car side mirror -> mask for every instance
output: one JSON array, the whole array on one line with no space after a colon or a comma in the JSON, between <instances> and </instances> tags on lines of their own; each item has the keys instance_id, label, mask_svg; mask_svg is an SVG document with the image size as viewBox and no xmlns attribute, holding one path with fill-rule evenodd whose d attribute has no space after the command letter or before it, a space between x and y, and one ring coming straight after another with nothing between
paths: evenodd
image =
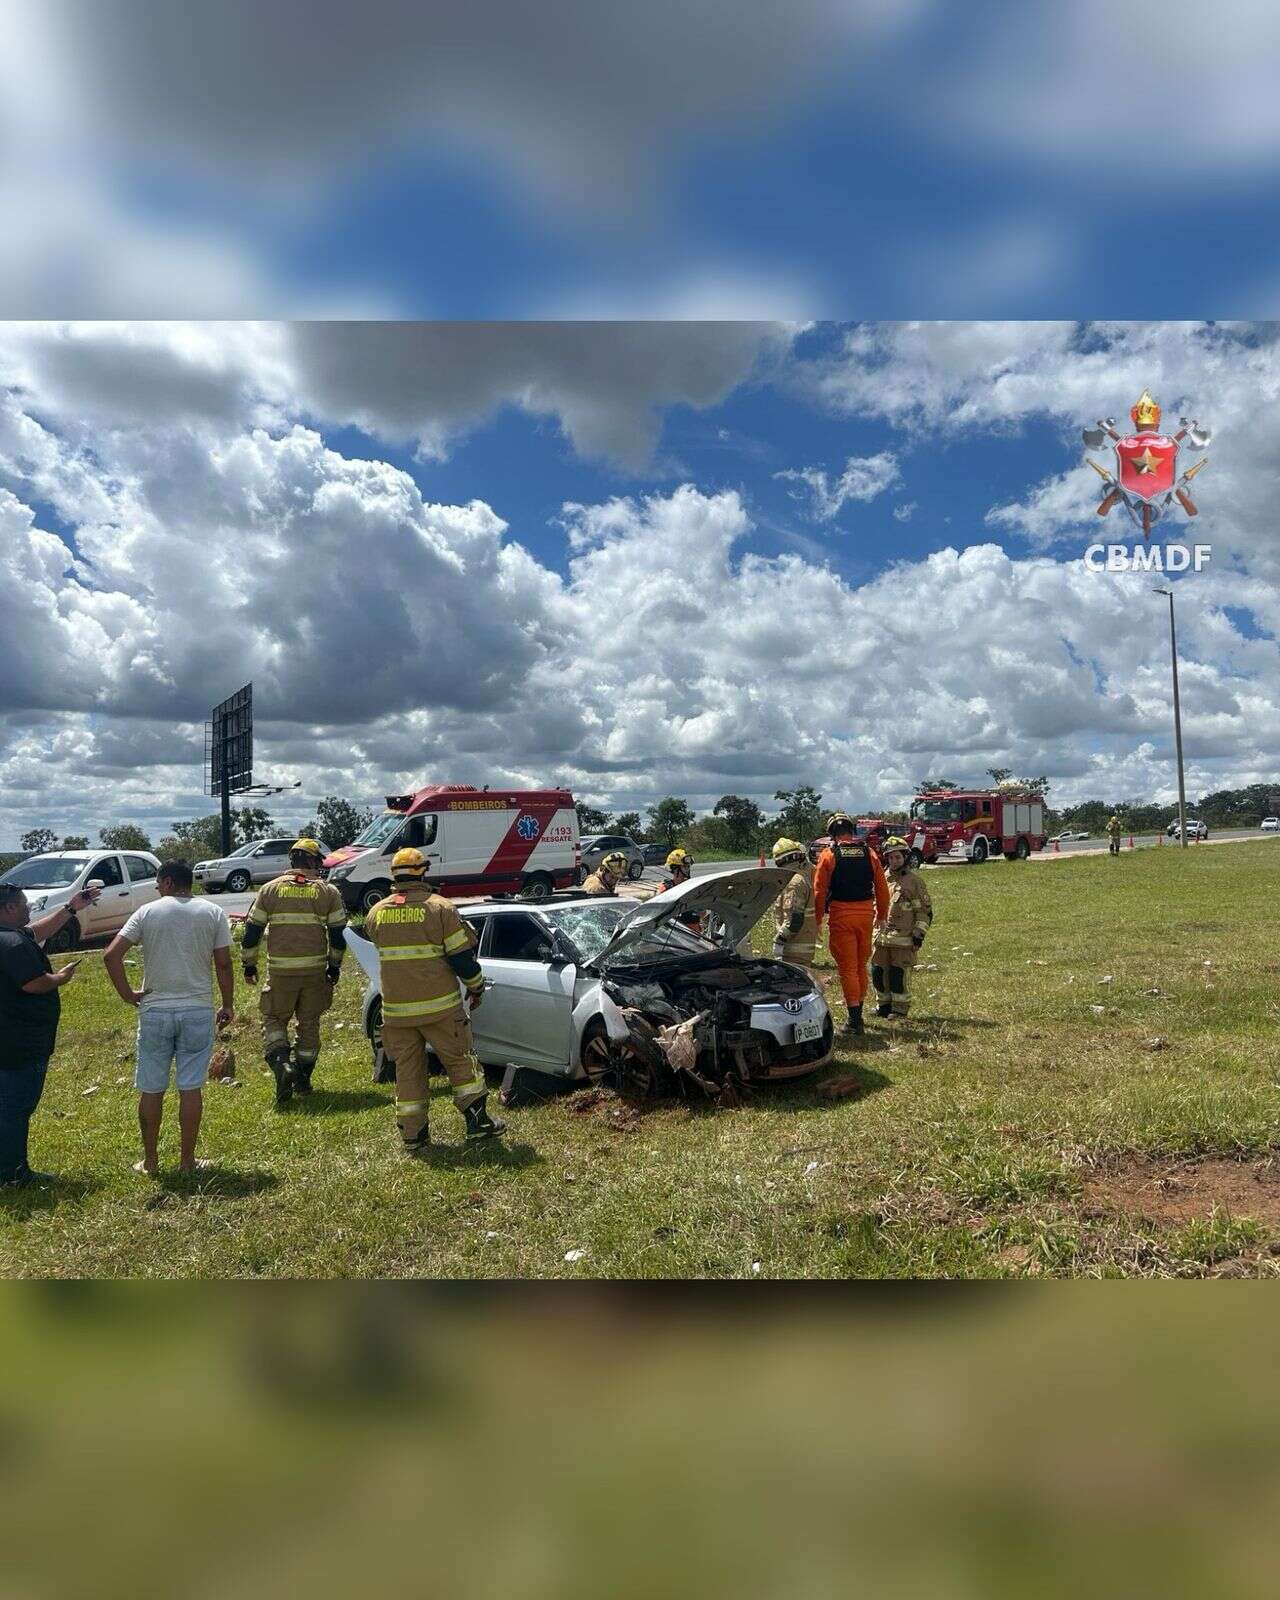
<instances>
[{"instance_id":1,"label":"car side mirror","mask_svg":"<svg viewBox=\"0 0 1280 1600\"><path fill-rule=\"evenodd\" d=\"M538 951L538 959L543 961L554 970L559 970L570 964L568 955L556 940L540 945Z\"/></svg>"},{"instance_id":2,"label":"car side mirror","mask_svg":"<svg viewBox=\"0 0 1280 1600\"><path fill-rule=\"evenodd\" d=\"M105 886L104 880L93 878L86 883L85 888L91 890L96 890L101 891Z\"/></svg>"}]
</instances>

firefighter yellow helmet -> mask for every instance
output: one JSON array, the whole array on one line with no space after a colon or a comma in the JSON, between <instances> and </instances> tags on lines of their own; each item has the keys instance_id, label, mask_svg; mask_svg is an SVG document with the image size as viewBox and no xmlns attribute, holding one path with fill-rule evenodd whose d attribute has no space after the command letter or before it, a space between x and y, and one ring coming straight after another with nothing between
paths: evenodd
<instances>
[{"instance_id":1,"label":"firefighter yellow helmet","mask_svg":"<svg viewBox=\"0 0 1280 1600\"><path fill-rule=\"evenodd\" d=\"M391 866L393 879L420 879L424 876L427 864L425 856L416 848L411 847L398 850L392 857Z\"/></svg>"},{"instance_id":2,"label":"firefighter yellow helmet","mask_svg":"<svg viewBox=\"0 0 1280 1600\"><path fill-rule=\"evenodd\" d=\"M694 863L688 851L682 847L676 847L666 857L665 864L668 869L691 869Z\"/></svg>"},{"instance_id":3,"label":"firefighter yellow helmet","mask_svg":"<svg viewBox=\"0 0 1280 1600\"><path fill-rule=\"evenodd\" d=\"M855 825L852 818L846 813L838 810L827 818L824 830L829 836L839 830L855 832Z\"/></svg>"},{"instance_id":4,"label":"firefighter yellow helmet","mask_svg":"<svg viewBox=\"0 0 1280 1600\"><path fill-rule=\"evenodd\" d=\"M604 855L601 864L601 869L608 872L615 877L620 877L626 874L628 865L626 856L620 852L614 851Z\"/></svg>"},{"instance_id":5,"label":"firefighter yellow helmet","mask_svg":"<svg viewBox=\"0 0 1280 1600\"><path fill-rule=\"evenodd\" d=\"M910 851L907 841L899 836L893 835L886 838L881 848L881 854L886 856L895 851L899 852L906 857Z\"/></svg>"},{"instance_id":6,"label":"firefighter yellow helmet","mask_svg":"<svg viewBox=\"0 0 1280 1600\"><path fill-rule=\"evenodd\" d=\"M807 857L804 844L786 837L777 839L772 848L772 858L776 866L799 864Z\"/></svg>"},{"instance_id":7,"label":"firefighter yellow helmet","mask_svg":"<svg viewBox=\"0 0 1280 1600\"><path fill-rule=\"evenodd\" d=\"M296 840L290 847L290 854L299 853L323 857L325 851L319 842L309 837L303 837Z\"/></svg>"}]
</instances>

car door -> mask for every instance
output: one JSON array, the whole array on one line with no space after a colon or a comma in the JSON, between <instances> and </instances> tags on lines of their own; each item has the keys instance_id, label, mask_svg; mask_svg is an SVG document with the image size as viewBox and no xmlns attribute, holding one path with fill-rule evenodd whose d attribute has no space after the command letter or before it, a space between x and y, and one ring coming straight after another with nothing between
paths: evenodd
<instances>
[{"instance_id":1,"label":"car door","mask_svg":"<svg viewBox=\"0 0 1280 1600\"><path fill-rule=\"evenodd\" d=\"M154 863L141 856L126 853L123 858L131 892L130 899L130 909L135 910L158 897L158 888L156 882L157 869Z\"/></svg>"},{"instance_id":2,"label":"car door","mask_svg":"<svg viewBox=\"0 0 1280 1600\"><path fill-rule=\"evenodd\" d=\"M85 937L95 937L119 931L132 910L132 895L118 854L103 854L92 861L82 883L96 880L103 885L98 901L78 914L82 933Z\"/></svg>"},{"instance_id":3,"label":"car door","mask_svg":"<svg viewBox=\"0 0 1280 1600\"><path fill-rule=\"evenodd\" d=\"M256 885L269 882L287 870L291 840L270 840L265 842L249 857L248 866L252 880Z\"/></svg>"},{"instance_id":4,"label":"car door","mask_svg":"<svg viewBox=\"0 0 1280 1600\"><path fill-rule=\"evenodd\" d=\"M480 948L480 959L487 985L482 1007L476 1012L473 1026L483 1031L485 1047L481 1052L479 1031L475 1042L482 1059L497 1065L513 1063L555 1071L568 1071L571 1043L571 1024L575 967L550 962L551 935L545 924L526 910L494 912L487 918Z\"/></svg>"}]
</instances>

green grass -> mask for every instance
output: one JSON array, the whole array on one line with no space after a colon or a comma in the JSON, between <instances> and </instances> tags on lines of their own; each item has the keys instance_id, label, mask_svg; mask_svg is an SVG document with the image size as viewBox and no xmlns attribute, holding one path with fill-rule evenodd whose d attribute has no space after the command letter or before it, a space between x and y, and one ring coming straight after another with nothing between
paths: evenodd
<instances>
[{"instance_id":1,"label":"green grass","mask_svg":"<svg viewBox=\"0 0 1280 1600\"><path fill-rule=\"evenodd\" d=\"M843 1050L825 1077L855 1074L860 1095L828 1102L811 1082L757 1095L746 1107L713 1113L672 1102L620 1128L604 1106L579 1114L567 1100L512 1113L504 1148L441 1150L429 1164L406 1161L398 1151L389 1088L373 1086L359 1020L360 976L350 961L330 1014L314 1098L278 1115L260 1065L254 996L241 990L234 1040L241 1086L209 1085L202 1148L219 1170L196 1188L134 1177L133 1014L117 1001L93 952L65 993L59 1048L33 1129L33 1161L64 1175L56 1189L0 1198L0 1268L6 1275L753 1277L1112 1275L1185 1276L1222 1269L1274 1273L1267 1226L1220 1214L1165 1229L1089 1207L1084 1189L1094 1167L1126 1153L1260 1155L1280 1142L1277 953L1268 906L1274 851L1262 843L1190 852L1144 852L1047 864L944 868L928 875L936 919L915 984L915 1016L905 1029L873 1024L865 1047ZM432 1122L437 1139L459 1141L460 1123L438 1079ZM170 1110L161 1151L169 1171L176 1165L176 1120Z\"/></svg>"}]
</instances>

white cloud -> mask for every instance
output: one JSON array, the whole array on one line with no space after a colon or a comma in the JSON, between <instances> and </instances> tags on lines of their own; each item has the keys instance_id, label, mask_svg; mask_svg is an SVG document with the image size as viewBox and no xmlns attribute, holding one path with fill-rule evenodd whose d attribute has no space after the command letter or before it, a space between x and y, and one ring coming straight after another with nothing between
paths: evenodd
<instances>
[{"instance_id":1,"label":"white cloud","mask_svg":"<svg viewBox=\"0 0 1280 1600\"><path fill-rule=\"evenodd\" d=\"M868 502L896 485L901 477L895 456L889 452L881 452L869 457L850 457L838 479L833 482L825 470L813 467L775 472L775 478L802 484L805 490L793 491L793 498L807 499L811 515L819 521L830 521L850 502Z\"/></svg>"},{"instance_id":2,"label":"white cloud","mask_svg":"<svg viewBox=\"0 0 1280 1600\"><path fill-rule=\"evenodd\" d=\"M564 507L565 573L537 561L506 523L501 486L469 505L431 505L409 476L384 461L347 459L302 421L297 348L280 329L4 330L0 352L16 385L0 415L0 582L10 607L0 690L0 844L36 822L79 833L126 815L161 825L198 810L199 725L212 698L252 675L259 703L262 775L371 801L435 774L463 781L526 783L557 778L624 808L675 791L706 805L731 789L769 801L774 789L809 780L846 804L900 803L926 766L975 779L991 764L1048 772L1060 797L1171 792L1170 722L1163 613L1145 574L1089 575L1078 562L1014 558L993 543L938 551L857 586L814 557L751 555L752 513L742 494L684 485L669 493ZM1240 466L1223 471L1214 522L1234 516L1249 566L1220 565L1178 586L1186 737L1192 791L1269 778L1280 731L1280 593L1261 550L1270 515L1266 481L1250 500ZM1245 412L1270 392L1263 348L1237 341L1220 372L1191 334L1135 332L1149 361L1168 360L1179 337L1214 404L1254 449L1273 448ZM906 341L897 382L944 425L989 403L984 378L953 363L941 401ZM424 425L404 382L370 358L328 405L340 412L363 393L380 430ZM1071 474L993 519L1047 539L1076 510ZM1030 369L1074 387L1066 358L995 332L1004 373L1021 385ZM731 342L679 373L687 392L711 393L740 353ZM443 417L448 427L511 379L508 368ZM674 369L654 354L639 389L659 392ZM1126 379L1140 358L1111 332ZM1018 420L1007 393L998 403L1001 427ZM1247 637L1238 608L1269 636Z\"/></svg>"},{"instance_id":3,"label":"white cloud","mask_svg":"<svg viewBox=\"0 0 1280 1600\"><path fill-rule=\"evenodd\" d=\"M918 503L914 501L908 501L895 506L892 513L895 520L904 523L910 521L918 507Z\"/></svg>"}]
</instances>

